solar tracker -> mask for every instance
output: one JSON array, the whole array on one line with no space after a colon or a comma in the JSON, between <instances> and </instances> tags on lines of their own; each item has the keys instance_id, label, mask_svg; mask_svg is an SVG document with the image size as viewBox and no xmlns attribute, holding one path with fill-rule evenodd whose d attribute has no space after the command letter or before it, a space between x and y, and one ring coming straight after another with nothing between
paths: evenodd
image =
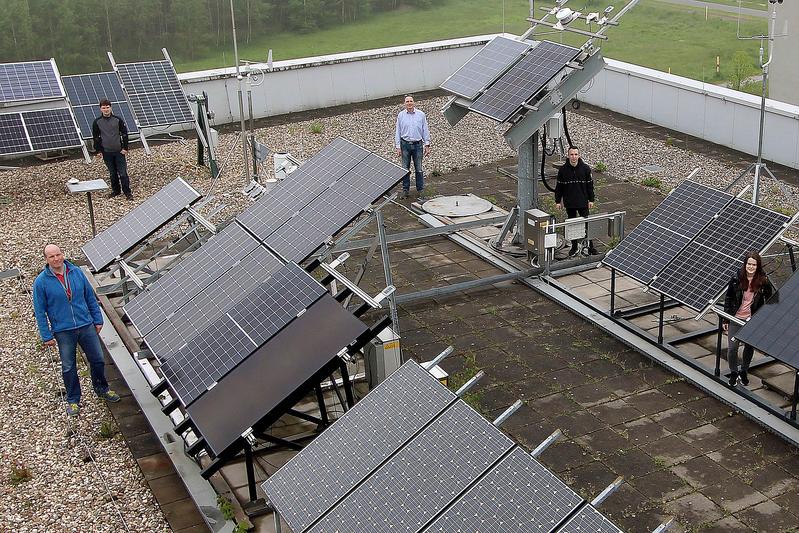
<instances>
[{"instance_id":1,"label":"solar tracker","mask_svg":"<svg viewBox=\"0 0 799 533\"><path fill-rule=\"evenodd\" d=\"M337 353L367 331L366 326L345 309L330 295L325 295L238 365L221 380L187 407L187 411L212 452L217 456L239 439L243 432L272 413L299 391L311 385L310 381L336 359Z\"/></svg>"},{"instance_id":2,"label":"solar tracker","mask_svg":"<svg viewBox=\"0 0 799 533\"><path fill-rule=\"evenodd\" d=\"M170 315L203 290L259 246L259 242L254 239L240 226L234 222L230 224L182 261L136 297L123 308L127 315L142 336L146 336Z\"/></svg>"},{"instance_id":3,"label":"solar tracker","mask_svg":"<svg viewBox=\"0 0 799 533\"><path fill-rule=\"evenodd\" d=\"M422 531L437 532L472 531L476 532L493 531L505 533L522 533L534 531L550 532L582 503L583 499L529 454L520 448L516 448L429 525Z\"/></svg>"},{"instance_id":4,"label":"solar tracker","mask_svg":"<svg viewBox=\"0 0 799 533\"><path fill-rule=\"evenodd\" d=\"M171 313L160 324L143 338L152 352L162 361L169 358L186 343L192 339L217 318L228 308L240 300L254 287L266 280L282 265L269 251L262 247L258 247L218 277L208 286Z\"/></svg>"},{"instance_id":5,"label":"solar tracker","mask_svg":"<svg viewBox=\"0 0 799 533\"><path fill-rule=\"evenodd\" d=\"M408 361L358 403L289 462L263 483L262 488L271 502L281 511L281 515L294 531L302 531L324 513L458 397L444 387L427 371L412 361Z\"/></svg>"},{"instance_id":6,"label":"solar tracker","mask_svg":"<svg viewBox=\"0 0 799 533\"><path fill-rule=\"evenodd\" d=\"M113 113L125 121L129 133L138 133L138 128L129 104L120 84L118 76L113 72L96 73L66 76L62 77L64 88L75 113L77 121L84 139L92 138L92 123L99 115L99 101L104 98L108 99L112 104Z\"/></svg>"},{"instance_id":7,"label":"solar tracker","mask_svg":"<svg viewBox=\"0 0 799 533\"><path fill-rule=\"evenodd\" d=\"M629 234L603 260L603 264L619 271L645 284L649 283L700 231L719 211L733 199L732 195L686 180L673 191Z\"/></svg>"},{"instance_id":8,"label":"solar tracker","mask_svg":"<svg viewBox=\"0 0 799 533\"><path fill-rule=\"evenodd\" d=\"M606 517L600 513L597 509L590 505L587 505L576 514L562 527L557 531L564 533L623 533L621 529L614 524Z\"/></svg>"},{"instance_id":9,"label":"solar tracker","mask_svg":"<svg viewBox=\"0 0 799 533\"><path fill-rule=\"evenodd\" d=\"M471 110L502 122L508 120L516 110L538 93L554 76L564 68L566 64L578 55L579 50L571 47L541 40L529 53L506 72L472 103Z\"/></svg>"},{"instance_id":10,"label":"solar tracker","mask_svg":"<svg viewBox=\"0 0 799 533\"><path fill-rule=\"evenodd\" d=\"M317 523L306 530L311 532L334 531L364 532L385 531L416 531L452 501L512 448L513 442L494 426L465 403L459 400L448 408L428 426L346 497Z\"/></svg>"},{"instance_id":11,"label":"solar tracker","mask_svg":"<svg viewBox=\"0 0 799 533\"><path fill-rule=\"evenodd\" d=\"M739 269L746 251L752 250L761 251L782 231L789 217L736 198L713 219L710 224L697 235L693 242L670 262L663 271L650 285L653 289L678 301L697 311L703 310L721 293L732 275Z\"/></svg>"},{"instance_id":12,"label":"solar tracker","mask_svg":"<svg viewBox=\"0 0 799 533\"><path fill-rule=\"evenodd\" d=\"M65 108L21 112L26 127L33 151L44 151L54 149L77 147L82 146L82 141L79 135L76 123L69 110Z\"/></svg>"},{"instance_id":13,"label":"solar tracker","mask_svg":"<svg viewBox=\"0 0 799 533\"><path fill-rule=\"evenodd\" d=\"M496 36L479 51L441 84L441 88L465 98L472 99L492 81L509 67L522 57L522 54L530 48L530 44L525 42L500 36Z\"/></svg>"},{"instance_id":14,"label":"solar tracker","mask_svg":"<svg viewBox=\"0 0 799 533\"><path fill-rule=\"evenodd\" d=\"M217 298L212 301L226 310L221 314L161 366L163 374L184 405L188 405L231 370L257 348L264 343L325 294L325 289L298 265L288 263L229 307Z\"/></svg>"},{"instance_id":15,"label":"solar tracker","mask_svg":"<svg viewBox=\"0 0 799 533\"><path fill-rule=\"evenodd\" d=\"M0 114L0 154L7 155L30 152L31 148L22 118L20 113L9 113L5 114Z\"/></svg>"},{"instance_id":16,"label":"solar tracker","mask_svg":"<svg viewBox=\"0 0 799 533\"><path fill-rule=\"evenodd\" d=\"M193 122L194 118L173 66L169 61L165 60L155 61L125 63L117 64L116 68L132 107L141 127L146 127Z\"/></svg>"},{"instance_id":17,"label":"solar tracker","mask_svg":"<svg viewBox=\"0 0 799 533\"><path fill-rule=\"evenodd\" d=\"M299 167L290 177L280 182L278 186L240 214L237 220L265 243L271 234L334 182L369 156L370 152L347 140L339 137L335 139L318 153Z\"/></svg>"},{"instance_id":18,"label":"solar tracker","mask_svg":"<svg viewBox=\"0 0 799 533\"><path fill-rule=\"evenodd\" d=\"M46 61L37 61L0 64L0 102L15 102L46 99L64 98L64 93L58 80L54 60Z\"/></svg>"},{"instance_id":19,"label":"solar tracker","mask_svg":"<svg viewBox=\"0 0 799 533\"><path fill-rule=\"evenodd\" d=\"M99 271L113 262L115 258L126 253L142 240L154 232L173 218L184 209L198 200L202 195L181 178L176 178L108 228L86 243L82 249L94 271Z\"/></svg>"},{"instance_id":20,"label":"solar tracker","mask_svg":"<svg viewBox=\"0 0 799 533\"><path fill-rule=\"evenodd\" d=\"M752 346L758 350L795 368L799 368L799 274L795 273L791 277L767 303L761 307L739 331L736 338Z\"/></svg>"}]
</instances>

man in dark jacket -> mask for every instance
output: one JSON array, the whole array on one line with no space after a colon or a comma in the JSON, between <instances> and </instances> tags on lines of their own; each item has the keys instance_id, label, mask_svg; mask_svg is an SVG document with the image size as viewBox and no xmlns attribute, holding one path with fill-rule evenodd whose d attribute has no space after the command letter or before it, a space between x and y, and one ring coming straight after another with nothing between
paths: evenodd
<instances>
[{"instance_id":1,"label":"man in dark jacket","mask_svg":"<svg viewBox=\"0 0 799 533\"><path fill-rule=\"evenodd\" d=\"M89 363L93 387L100 397L110 402L117 402L121 399L114 391L110 390L104 372L104 362L101 344L98 334L103 324L103 319L93 290L88 280L81 270L66 260L60 248L54 244L49 244L43 249L47 264L35 281L33 287L34 310L41 339L46 346L58 346L66 392L67 415L78 416L81 392L76 363L76 346L80 345Z\"/></svg>"},{"instance_id":2,"label":"man in dark jacket","mask_svg":"<svg viewBox=\"0 0 799 533\"><path fill-rule=\"evenodd\" d=\"M133 199L127 171L126 157L128 146L128 132L127 127L123 119L113 114L110 101L103 98L99 103L101 115L95 119L92 125L93 140L95 149L103 158L109 172L112 190L108 197L114 197L120 195L123 191L128 201Z\"/></svg>"},{"instance_id":3,"label":"man in dark jacket","mask_svg":"<svg viewBox=\"0 0 799 533\"><path fill-rule=\"evenodd\" d=\"M579 147L571 146L568 151L568 162L559 169L555 191L555 201L558 209L566 208L568 218L573 218L577 216L585 217L589 215L589 209L593 207L595 199L593 181L590 167L580 158ZM569 256L572 257L578 254L578 248L579 240L572 240ZM588 250L590 254L598 253L590 240Z\"/></svg>"}]
</instances>

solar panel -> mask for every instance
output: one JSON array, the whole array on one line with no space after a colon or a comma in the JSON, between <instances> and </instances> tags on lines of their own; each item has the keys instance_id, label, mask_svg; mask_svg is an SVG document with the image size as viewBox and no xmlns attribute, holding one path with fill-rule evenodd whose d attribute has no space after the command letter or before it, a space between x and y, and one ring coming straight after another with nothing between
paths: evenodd
<instances>
[{"instance_id":1,"label":"solar panel","mask_svg":"<svg viewBox=\"0 0 799 533\"><path fill-rule=\"evenodd\" d=\"M472 99L499 75L521 58L522 54L530 48L530 44L525 42L500 36L496 36L462 66L441 84L441 88L465 98Z\"/></svg>"},{"instance_id":2,"label":"solar panel","mask_svg":"<svg viewBox=\"0 0 799 533\"><path fill-rule=\"evenodd\" d=\"M799 368L799 274L794 273L791 277L767 303L758 310L736 335L738 339L752 346L758 350L795 368Z\"/></svg>"},{"instance_id":3,"label":"solar panel","mask_svg":"<svg viewBox=\"0 0 799 533\"><path fill-rule=\"evenodd\" d=\"M789 217L749 203L736 198L703 230L699 233L689 247L681 252L651 284L653 289L678 301L697 311L701 311L719 295L742 262L745 252L751 250L762 251L782 231Z\"/></svg>"},{"instance_id":4,"label":"solar panel","mask_svg":"<svg viewBox=\"0 0 799 533\"><path fill-rule=\"evenodd\" d=\"M350 344L367 330L366 326L345 309L329 295L325 295L303 313L238 365L213 387L187 407L187 411L211 450L217 456L239 439L242 433L261 420L272 414L296 393L311 385L310 380L334 361L339 351Z\"/></svg>"},{"instance_id":5,"label":"solar panel","mask_svg":"<svg viewBox=\"0 0 799 533\"><path fill-rule=\"evenodd\" d=\"M30 152L31 148L22 118L20 113L10 113L6 114L0 114L0 154L6 155Z\"/></svg>"},{"instance_id":6,"label":"solar panel","mask_svg":"<svg viewBox=\"0 0 799 533\"><path fill-rule=\"evenodd\" d=\"M173 218L184 209L198 200L202 195L181 178L176 178L108 228L86 243L82 249L93 269L99 271L113 262L115 258L124 254Z\"/></svg>"},{"instance_id":7,"label":"solar panel","mask_svg":"<svg viewBox=\"0 0 799 533\"><path fill-rule=\"evenodd\" d=\"M146 127L193 122L194 118L174 68L168 60L153 61L117 64L116 68L132 107L141 127Z\"/></svg>"},{"instance_id":8,"label":"solar panel","mask_svg":"<svg viewBox=\"0 0 799 533\"><path fill-rule=\"evenodd\" d=\"M273 190L244 211L237 220L265 243L271 234L334 182L370 155L368 151L351 142L339 137L335 139L312 158L307 161Z\"/></svg>"},{"instance_id":9,"label":"solar panel","mask_svg":"<svg viewBox=\"0 0 799 533\"><path fill-rule=\"evenodd\" d=\"M191 403L257 348L266 342L324 294L326 290L298 265L288 263L229 307L217 298L214 302L227 309L162 365L162 373L185 406Z\"/></svg>"},{"instance_id":10,"label":"solar panel","mask_svg":"<svg viewBox=\"0 0 799 533\"><path fill-rule=\"evenodd\" d=\"M264 482L262 486L269 499L294 531L302 531L331 507L430 421L458 397L444 387L428 372L412 361L408 361L290 461Z\"/></svg>"},{"instance_id":11,"label":"solar panel","mask_svg":"<svg viewBox=\"0 0 799 533\"><path fill-rule=\"evenodd\" d=\"M449 533L459 531L496 531L506 533L523 533L535 531L550 532L582 503L583 499L524 450L517 447L428 526L422 531Z\"/></svg>"},{"instance_id":12,"label":"solar panel","mask_svg":"<svg viewBox=\"0 0 799 533\"><path fill-rule=\"evenodd\" d=\"M124 307L125 312L142 336L146 336L170 315L203 290L260 245L254 238L235 222L230 224L151 285Z\"/></svg>"},{"instance_id":13,"label":"solar panel","mask_svg":"<svg viewBox=\"0 0 799 533\"><path fill-rule=\"evenodd\" d=\"M564 533L623 533L621 529L614 524L591 505L587 505L576 514L561 528L557 531Z\"/></svg>"},{"instance_id":14,"label":"solar panel","mask_svg":"<svg viewBox=\"0 0 799 533\"><path fill-rule=\"evenodd\" d=\"M54 149L77 147L82 146L82 141L79 135L76 123L69 110L64 108L21 112L26 127L33 151L44 151Z\"/></svg>"},{"instance_id":15,"label":"solar panel","mask_svg":"<svg viewBox=\"0 0 799 533\"><path fill-rule=\"evenodd\" d=\"M649 283L699 232L719 211L733 199L732 195L686 180L673 191L629 234L603 260L604 265L615 269L645 284Z\"/></svg>"},{"instance_id":16,"label":"solar panel","mask_svg":"<svg viewBox=\"0 0 799 533\"><path fill-rule=\"evenodd\" d=\"M494 426L462 401L456 401L418 435L346 497L316 524L307 530L312 532L333 531L363 532L386 531L417 531L511 449L513 442Z\"/></svg>"},{"instance_id":17,"label":"solar panel","mask_svg":"<svg viewBox=\"0 0 799 533\"><path fill-rule=\"evenodd\" d=\"M0 102L14 102L34 100L63 98L64 94L56 73L54 61L36 61L0 64Z\"/></svg>"},{"instance_id":18,"label":"solar panel","mask_svg":"<svg viewBox=\"0 0 799 533\"><path fill-rule=\"evenodd\" d=\"M66 93L74 110L81 134L84 139L92 138L92 123L99 115L99 101L105 97L112 103L113 113L125 121L129 133L138 133L138 128L129 104L120 84L118 76L113 72L98 73L66 76L62 77Z\"/></svg>"},{"instance_id":19,"label":"solar panel","mask_svg":"<svg viewBox=\"0 0 799 533\"><path fill-rule=\"evenodd\" d=\"M513 66L472 103L471 110L502 122L508 120L516 110L538 93L554 76L564 68L566 64L577 56L579 50L574 48L546 41L541 41L523 58Z\"/></svg>"}]
</instances>

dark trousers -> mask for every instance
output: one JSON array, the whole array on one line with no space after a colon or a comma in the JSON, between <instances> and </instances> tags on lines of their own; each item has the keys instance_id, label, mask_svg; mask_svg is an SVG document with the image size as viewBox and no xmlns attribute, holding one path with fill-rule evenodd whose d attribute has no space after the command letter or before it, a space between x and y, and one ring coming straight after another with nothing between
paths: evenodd
<instances>
[{"instance_id":1,"label":"dark trousers","mask_svg":"<svg viewBox=\"0 0 799 533\"><path fill-rule=\"evenodd\" d=\"M421 192L424 187L424 176L422 168L422 161L424 150L424 141L412 141L401 140L401 146L402 164L405 169L410 170L410 162L413 161L415 176L415 184L417 191ZM402 185L405 192L409 191L410 187L410 176L408 173L403 179Z\"/></svg>"},{"instance_id":2,"label":"dark trousers","mask_svg":"<svg viewBox=\"0 0 799 533\"><path fill-rule=\"evenodd\" d=\"M566 207L567 218L573 218L578 216L585 217L589 215L589 207L579 208ZM577 250L580 240L581 239L571 240L571 246L573 250ZM588 245L591 246L590 240Z\"/></svg>"},{"instance_id":3,"label":"dark trousers","mask_svg":"<svg viewBox=\"0 0 799 533\"><path fill-rule=\"evenodd\" d=\"M126 157L120 152L103 152L103 159L108 169L113 193L118 194L122 192L126 195L130 195L131 192L127 170Z\"/></svg>"}]
</instances>

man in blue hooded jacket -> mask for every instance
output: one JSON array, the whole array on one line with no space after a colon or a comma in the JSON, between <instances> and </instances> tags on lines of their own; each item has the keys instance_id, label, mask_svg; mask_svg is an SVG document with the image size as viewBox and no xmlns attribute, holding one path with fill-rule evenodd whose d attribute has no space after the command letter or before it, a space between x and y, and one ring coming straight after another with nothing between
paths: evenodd
<instances>
[{"instance_id":1,"label":"man in blue hooded jacket","mask_svg":"<svg viewBox=\"0 0 799 533\"><path fill-rule=\"evenodd\" d=\"M110 402L117 402L121 399L114 391L110 390L105 375L102 347L98 334L103 324L103 319L92 287L80 268L65 260L64 254L56 244L47 244L43 251L47 264L35 281L33 287L34 309L40 335L46 346L58 346L66 392L67 415L77 416L80 409L79 404L81 394L76 361L76 347L80 345L89 363L93 387L99 396Z\"/></svg>"}]
</instances>

